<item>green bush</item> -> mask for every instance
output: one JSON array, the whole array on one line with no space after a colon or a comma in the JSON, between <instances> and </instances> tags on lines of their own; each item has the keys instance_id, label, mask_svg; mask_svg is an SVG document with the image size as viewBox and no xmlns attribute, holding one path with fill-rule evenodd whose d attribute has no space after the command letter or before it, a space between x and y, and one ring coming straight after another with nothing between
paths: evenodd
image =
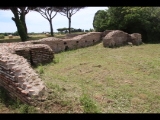
<instances>
[{"instance_id":1,"label":"green bush","mask_svg":"<svg viewBox=\"0 0 160 120\"><path fill-rule=\"evenodd\" d=\"M11 35L15 36L19 36L19 35L18 31L15 32Z\"/></svg>"},{"instance_id":2,"label":"green bush","mask_svg":"<svg viewBox=\"0 0 160 120\"><path fill-rule=\"evenodd\" d=\"M0 35L0 39L4 39L6 37L4 35Z\"/></svg>"},{"instance_id":3,"label":"green bush","mask_svg":"<svg viewBox=\"0 0 160 120\"><path fill-rule=\"evenodd\" d=\"M142 41L146 43L160 43L160 20L160 15L159 17L160 12L160 8L158 7L108 7L108 9L104 10L98 10L95 14L93 21L93 25L94 29L98 32L102 32L106 30L121 30L130 34L133 33L140 33L142 36Z\"/></svg>"}]
</instances>

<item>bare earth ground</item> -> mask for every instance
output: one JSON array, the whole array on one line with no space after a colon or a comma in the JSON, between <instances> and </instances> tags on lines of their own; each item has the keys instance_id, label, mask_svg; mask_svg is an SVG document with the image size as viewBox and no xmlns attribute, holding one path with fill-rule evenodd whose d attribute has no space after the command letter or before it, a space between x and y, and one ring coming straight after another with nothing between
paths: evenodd
<instances>
[{"instance_id":1,"label":"bare earth ground","mask_svg":"<svg viewBox=\"0 0 160 120\"><path fill-rule=\"evenodd\" d=\"M96 113L94 112L103 113L160 113L160 88L159 90L160 82L160 44L146 44L139 46L132 46L134 47L127 46L114 49L106 48L103 47L102 42L100 44L86 48L63 52L55 55L55 59L52 63L45 65L41 65L34 69L38 72L40 76L50 90L49 96L47 101L42 102L36 107L34 111L29 110L30 106L28 107L27 112L52 113ZM13 107L5 106L4 102L0 102L0 113L9 112L14 112L19 113L26 112L23 104L18 107Z\"/></svg>"}]
</instances>

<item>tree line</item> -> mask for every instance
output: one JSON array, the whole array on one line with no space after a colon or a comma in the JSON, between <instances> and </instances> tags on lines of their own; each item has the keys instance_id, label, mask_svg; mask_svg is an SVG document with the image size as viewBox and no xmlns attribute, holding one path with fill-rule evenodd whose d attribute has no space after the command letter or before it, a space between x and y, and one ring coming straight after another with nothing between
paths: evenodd
<instances>
[{"instance_id":1,"label":"tree line","mask_svg":"<svg viewBox=\"0 0 160 120\"><path fill-rule=\"evenodd\" d=\"M51 36L54 36L52 21L52 20L57 14L58 13L67 17L69 22L69 26L68 29L69 33L71 32L70 27L71 29L71 18L75 13L81 9L86 8L84 7L67 7L69 6L65 7L31 7L25 6L27 7L0 7L1 10L9 10L13 13L14 17L10 18L15 22L17 29L18 33L22 41L26 41L29 37L28 36L27 27L25 19L27 13L28 15L29 11L35 11L41 14L44 18L48 20L50 25Z\"/></svg>"},{"instance_id":2,"label":"tree line","mask_svg":"<svg viewBox=\"0 0 160 120\"><path fill-rule=\"evenodd\" d=\"M96 32L102 32L106 30L122 30L128 33L141 33L142 35L142 40L147 43L159 43L160 41L160 7L108 7L108 9L104 10L99 10L95 13L93 21L93 26Z\"/></svg>"},{"instance_id":3,"label":"tree line","mask_svg":"<svg viewBox=\"0 0 160 120\"><path fill-rule=\"evenodd\" d=\"M74 28L70 28L70 32L74 33L75 32L93 32L94 30L90 28L89 30L79 29L81 28L78 29ZM66 27L62 28L58 28L57 31L61 33L69 33L68 28L64 28Z\"/></svg>"}]
</instances>

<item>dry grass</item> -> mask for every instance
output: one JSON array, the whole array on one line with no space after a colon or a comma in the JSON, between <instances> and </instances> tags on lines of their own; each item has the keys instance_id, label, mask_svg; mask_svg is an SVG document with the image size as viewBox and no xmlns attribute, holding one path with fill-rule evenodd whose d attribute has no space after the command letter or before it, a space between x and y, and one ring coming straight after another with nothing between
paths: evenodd
<instances>
[{"instance_id":1,"label":"dry grass","mask_svg":"<svg viewBox=\"0 0 160 120\"><path fill-rule=\"evenodd\" d=\"M10 38L7 36L6 35L4 39L0 39L0 43L5 43L18 42L22 42L20 38L20 36L13 36L13 38ZM27 40L36 40L48 37L44 34L38 34L36 35L29 35L30 38ZM61 35L57 34L55 34L55 37L59 38L63 38L65 35L66 34Z\"/></svg>"}]
</instances>

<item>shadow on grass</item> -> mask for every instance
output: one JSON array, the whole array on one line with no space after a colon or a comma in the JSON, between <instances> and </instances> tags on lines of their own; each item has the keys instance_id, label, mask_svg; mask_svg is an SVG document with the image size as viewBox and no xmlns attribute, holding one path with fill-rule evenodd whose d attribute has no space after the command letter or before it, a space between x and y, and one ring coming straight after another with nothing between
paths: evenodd
<instances>
[{"instance_id":1,"label":"shadow on grass","mask_svg":"<svg viewBox=\"0 0 160 120\"><path fill-rule=\"evenodd\" d=\"M7 91L2 87L0 85L0 102L4 104L6 107L11 106L15 106L17 103L17 101L13 100L10 96L9 98L8 92L9 91Z\"/></svg>"},{"instance_id":2,"label":"shadow on grass","mask_svg":"<svg viewBox=\"0 0 160 120\"><path fill-rule=\"evenodd\" d=\"M11 109L14 110L15 113L36 113L37 112L35 108L34 107L23 103L17 99L18 100L13 100L10 96L9 98L8 92L9 91L7 91L2 87L0 85L0 103L4 104L5 106L6 107L10 109L11 111Z\"/></svg>"}]
</instances>

